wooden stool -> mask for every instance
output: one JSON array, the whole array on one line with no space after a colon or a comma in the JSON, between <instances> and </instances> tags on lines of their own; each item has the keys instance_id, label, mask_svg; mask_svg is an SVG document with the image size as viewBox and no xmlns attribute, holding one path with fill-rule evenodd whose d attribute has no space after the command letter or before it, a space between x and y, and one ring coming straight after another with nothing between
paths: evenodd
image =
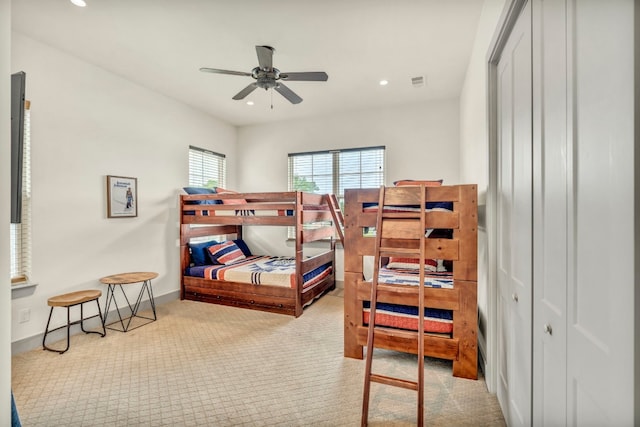
<instances>
[{"instance_id":1,"label":"wooden stool","mask_svg":"<svg viewBox=\"0 0 640 427\"><path fill-rule=\"evenodd\" d=\"M48 299L48 304L51 308L48 320L43 339L43 349L60 353L61 354L65 352L69 349L70 339L70 326L75 324L80 323L82 331L86 333L95 333L100 334L103 338L106 334L106 331L100 308L99 299L103 293L99 290L82 290L52 297ZM45 343L48 333L63 328L67 328L67 344L65 350L58 350L47 347ZM67 324L51 330L48 329L54 307L67 307ZM94 331L88 331L84 330L83 322L94 317L99 317L104 332ZM98 307L98 314L85 318L83 314L83 303L95 301ZM80 304L80 320L70 322L70 308Z\"/></svg>"}]
</instances>

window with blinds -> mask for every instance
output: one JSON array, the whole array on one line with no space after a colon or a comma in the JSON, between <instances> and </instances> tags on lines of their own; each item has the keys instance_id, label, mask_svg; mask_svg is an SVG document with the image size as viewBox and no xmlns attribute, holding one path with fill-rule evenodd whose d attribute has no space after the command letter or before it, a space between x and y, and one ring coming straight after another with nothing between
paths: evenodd
<instances>
[{"instance_id":1,"label":"window with blinds","mask_svg":"<svg viewBox=\"0 0 640 427\"><path fill-rule=\"evenodd\" d=\"M385 146L300 153L293 153L288 156L289 161L288 174L290 191L303 191L320 194L326 194L331 193L336 195L339 201L343 200L345 188L376 188L384 184L385 156Z\"/></svg>"},{"instance_id":2,"label":"window with blinds","mask_svg":"<svg viewBox=\"0 0 640 427\"><path fill-rule=\"evenodd\" d=\"M30 151L30 116L29 103L28 100L25 105L23 148L22 192L22 202L21 223L10 223L10 263L11 283L20 283L27 282L31 272L31 194Z\"/></svg>"},{"instance_id":3,"label":"window with blinds","mask_svg":"<svg viewBox=\"0 0 640 427\"><path fill-rule=\"evenodd\" d=\"M205 187L209 188L218 187L225 187L225 177L226 159L225 155L196 147L190 145L189 150L189 186Z\"/></svg>"},{"instance_id":4,"label":"window with blinds","mask_svg":"<svg viewBox=\"0 0 640 427\"><path fill-rule=\"evenodd\" d=\"M377 188L384 184L385 164L385 146L372 147L336 150L298 153L292 153L288 155L288 171L289 191L302 191L320 194L335 194L342 209L344 208L344 190L356 188ZM293 237L293 231L289 230L289 238Z\"/></svg>"}]
</instances>

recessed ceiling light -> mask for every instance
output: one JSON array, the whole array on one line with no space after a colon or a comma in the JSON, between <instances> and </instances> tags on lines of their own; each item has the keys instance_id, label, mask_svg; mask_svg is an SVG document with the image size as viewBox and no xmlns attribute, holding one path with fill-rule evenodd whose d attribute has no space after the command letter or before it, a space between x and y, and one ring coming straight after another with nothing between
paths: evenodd
<instances>
[{"instance_id":1,"label":"recessed ceiling light","mask_svg":"<svg viewBox=\"0 0 640 427\"><path fill-rule=\"evenodd\" d=\"M69 0L75 5L81 7L85 7L87 5L85 1L83 0Z\"/></svg>"},{"instance_id":2,"label":"recessed ceiling light","mask_svg":"<svg viewBox=\"0 0 640 427\"><path fill-rule=\"evenodd\" d=\"M388 84L389 83L388 81L383 79L384 80L380 80L379 84L382 86L384 86Z\"/></svg>"},{"instance_id":3,"label":"recessed ceiling light","mask_svg":"<svg viewBox=\"0 0 640 427\"><path fill-rule=\"evenodd\" d=\"M247 101L247 102L246 104L250 106L254 105L254 102L252 101Z\"/></svg>"}]
</instances>

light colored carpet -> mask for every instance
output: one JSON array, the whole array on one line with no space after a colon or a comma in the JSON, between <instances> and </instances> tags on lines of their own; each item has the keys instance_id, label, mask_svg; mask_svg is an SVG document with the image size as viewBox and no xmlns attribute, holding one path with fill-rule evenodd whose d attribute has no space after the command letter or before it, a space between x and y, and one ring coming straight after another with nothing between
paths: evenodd
<instances>
[{"instance_id":1,"label":"light colored carpet","mask_svg":"<svg viewBox=\"0 0 640 427\"><path fill-rule=\"evenodd\" d=\"M359 426L361 413L364 361L343 358L343 298L330 294L313 303L300 318L189 301L174 301L158 307L158 320L126 333L108 330L105 338L95 334L72 335L70 351L62 355L38 349L14 356L12 360L12 386L23 426ZM476 381L451 377L451 362L427 358L425 372L425 424L436 426L505 426L496 397L488 393L483 378ZM400 426L415 424L416 392L373 383L369 425ZM376 351L373 361L374 372L414 379L417 364L415 356L389 351Z\"/></svg>"}]
</instances>

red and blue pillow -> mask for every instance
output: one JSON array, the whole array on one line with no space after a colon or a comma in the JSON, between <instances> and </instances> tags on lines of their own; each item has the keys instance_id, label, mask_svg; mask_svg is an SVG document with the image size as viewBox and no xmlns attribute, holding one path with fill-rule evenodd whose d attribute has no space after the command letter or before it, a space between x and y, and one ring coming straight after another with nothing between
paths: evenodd
<instances>
[{"instance_id":1,"label":"red and blue pillow","mask_svg":"<svg viewBox=\"0 0 640 427\"><path fill-rule=\"evenodd\" d=\"M215 264L221 264L228 265L237 262L246 258L246 257L242 250L232 241L228 241L211 246L207 249L212 262Z\"/></svg>"}]
</instances>

